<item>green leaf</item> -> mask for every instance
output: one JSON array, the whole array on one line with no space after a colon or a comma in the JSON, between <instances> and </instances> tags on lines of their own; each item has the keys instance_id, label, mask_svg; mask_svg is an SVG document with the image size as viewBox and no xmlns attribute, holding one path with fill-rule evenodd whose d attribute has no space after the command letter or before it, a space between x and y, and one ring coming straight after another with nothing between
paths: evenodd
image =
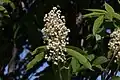
<instances>
[{"instance_id":1,"label":"green leaf","mask_svg":"<svg viewBox=\"0 0 120 80\"><path fill-rule=\"evenodd\" d=\"M78 71L80 67L80 63L79 62L76 58L72 57L71 63L72 69L73 74L77 72Z\"/></svg>"},{"instance_id":2,"label":"green leaf","mask_svg":"<svg viewBox=\"0 0 120 80\"><path fill-rule=\"evenodd\" d=\"M97 58L93 61L93 65L99 65L104 63L108 61L109 60L105 57L103 56L101 56Z\"/></svg>"},{"instance_id":3,"label":"green leaf","mask_svg":"<svg viewBox=\"0 0 120 80\"><path fill-rule=\"evenodd\" d=\"M120 1L118 0L119 5L120 3Z\"/></svg>"},{"instance_id":4,"label":"green leaf","mask_svg":"<svg viewBox=\"0 0 120 80\"><path fill-rule=\"evenodd\" d=\"M95 21L93 27L93 35L95 35L99 29L99 28L103 22L104 18L103 14L102 16L98 17Z\"/></svg>"},{"instance_id":5,"label":"green leaf","mask_svg":"<svg viewBox=\"0 0 120 80\"><path fill-rule=\"evenodd\" d=\"M72 49L82 54L83 55L87 55L87 53L81 49L77 47L73 46L66 46L66 48Z\"/></svg>"},{"instance_id":6,"label":"green leaf","mask_svg":"<svg viewBox=\"0 0 120 80\"><path fill-rule=\"evenodd\" d=\"M108 13L104 10L98 9L84 9L86 10L94 12L104 13Z\"/></svg>"},{"instance_id":7,"label":"green leaf","mask_svg":"<svg viewBox=\"0 0 120 80\"><path fill-rule=\"evenodd\" d=\"M37 47L32 53L32 55L33 55L43 52L45 50L45 46L39 46L41 47Z\"/></svg>"},{"instance_id":8,"label":"green leaf","mask_svg":"<svg viewBox=\"0 0 120 80\"><path fill-rule=\"evenodd\" d=\"M9 0L0 0L0 3L8 3L12 1Z\"/></svg>"},{"instance_id":9,"label":"green leaf","mask_svg":"<svg viewBox=\"0 0 120 80\"><path fill-rule=\"evenodd\" d=\"M15 9L15 4L12 2L10 2L10 6L14 9Z\"/></svg>"},{"instance_id":10,"label":"green leaf","mask_svg":"<svg viewBox=\"0 0 120 80\"><path fill-rule=\"evenodd\" d=\"M36 63L41 61L44 57L44 52L40 52L42 53L37 54L33 60L27 64L27 70L31 69Z\"/></svg>"},{"instance_id":11,"label":"green leaf","mask_svg":"<svg viewBox=\"0 0 120 80\"><path fill-rule=\"evenodd\" d=\"M67 53L78 60L79 62L79 63L83 64L86 68L88 68L92 70L92 67L88 60L87 60L85 56L84 56L80 53L74 50L67 48Z\"/></svg>"},{"instance_id":12,"label":"green leaf","mask_svg":"<svg viewBox=\"0 0 120 80\"><path fill-rule=\"evenodd\" d=\"M104 70L101 65L95 65L95 67L99 68L102 72Z\"/></svg>"},{"instance_id":13,"label":"green leaf","mask_svg":"<svg viewBox=\"0 0 120 80\"><path fill-rule=\"evenodd\" d=\"M104 27L100 28L99 28L97 32L98 33L102 32L104 29Z\"/></svg>"},{"instance_id":14,"label":"green leaf","mask_svg":"<svg viewBox=\"0 0 120 80\"><path fill-rule=\"evenodd\" d=\"M89 34L86 39L87 40L91 38L94 38L94 35L93 34Z\"/></svg>"},{"instance_id":15,"label":"green leaf","mask_svg":"<svg viewBox=\"0 0 120 80\"><path fill-rule=\"evenodd\" d=\"M2 11L6 9L2 6L0 6L0 11Z\"/></svg>"},{"instance_id":16,"label":"green leaf","mask_svg":"<svg viewBox=\"0 0 120 80\"><path fill-rule=\"evenodd\" d=\"M113 24L115 28L119 28L120 26L118 25L114 22L113 23Z\"/></svg>"},{"instance_id":17,"label":"green leaf","mask_svg":"<svg viewBox=\"0 0 120 80\"><path fill-rule=\"evenodd\" d=\"M87 58L90 62L91 61L95 58L95 55L93 54L91 54L87 56Z\"/></svg>"},{"instance_id":18,"label":"green leaf","mask_svg":"<svg viewBox=\"0 0 120 80\"><path fill-rule=\"evenodd\" d=\"M120 77L118 76L114 76L113 75L112 80L120 80Z\"/></svg>"},{"instance_id":19,"label":"green leaf","mask_svg":"<svg viewBox=\"0 0 120 80\"><path fill-rule=\"evenodd\" d=\"M83 15L83 18L92 17L98 17L105 14L105 13L92 12L92 13L87 14Z\"/></svg>"},{"instance_id":20,"label":"green leaf","mask_svg":"<svg viewBox=\"0 0 120 80\"><path fill-rule=\"evenodd\" d=\"M110 20L112 21L112 20L114 14L114 10L109 4L105 3L105 8L108 13L107 15L108 15Z\"/></svg>"},{"instance_id":21,"label":"green leaf","mask_svg":"<svg viewBox=\"0 0 120 80\"><path fill-rule=\"evenodd\" d=\"M107 3L105 1L105 7L106 11L110 13L114 13L114 9Z\"/></svg>"},{"instance_id":22,"label":"green leaf","mask_svg":"<svg viewBox=\"0 0 120 80\"><path fill-rule=\"evenodd\" d=\"M97 41L101 40L101 36L98 34L95 35L96 41Z\"/></svg>"},{"instance_id":23,"label":"green leaf","mask_svg":"<svg viewBox=\"0 0 120 80\"><path fill-rule=\"evenodd\" d=\"M119 20L120 20L120 14L116 13L114 13L113 17L114 15L114 19L115 18Z\"/></svg>"}]
</instances>

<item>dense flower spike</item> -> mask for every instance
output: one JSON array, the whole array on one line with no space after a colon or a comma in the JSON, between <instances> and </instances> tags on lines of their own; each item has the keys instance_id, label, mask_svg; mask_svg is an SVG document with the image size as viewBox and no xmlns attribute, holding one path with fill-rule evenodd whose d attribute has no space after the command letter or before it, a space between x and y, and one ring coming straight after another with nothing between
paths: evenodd
<instances>
[{"instance_id":1,"label":"dense flower spike","mask_svg":"<svg viewBox=\"0 0 120 80\"><path fill-rule=\"evenodd\" d=\"M64 53L66 50L65 46L66 46L67 43L68 45L68 38L67 36L69 31L70 33L70 30L66 28L65 23L65 16L63 16L61 15L61 11L59 10L55 7L53 7L53 9L47 14L45 14L44 20L45 24L43 29L42 30L43 36L44 34L43 38L45 43L47 43L47 46L46 47L49 52L45 55L45 59L49 60L47 61L52 61L53 63L57 65L59 61L60 62L65 62L66 58Z\"/></svg>"},{"instance_id":2,"label":"dense flower spike","mask_svg":"<svg viewBox=\"0 0 120 80\"><path fill-rule=\"evenodd\" d=\"M120 28L118 28L114 30L113 33L110 34L111 39L110 40L108 44L109 48L112 52L118 52L116 53L115 54L118 62L119 59L120 61ZM116 63L116 60L115 61Z\"/></svg>"}]
</instances>

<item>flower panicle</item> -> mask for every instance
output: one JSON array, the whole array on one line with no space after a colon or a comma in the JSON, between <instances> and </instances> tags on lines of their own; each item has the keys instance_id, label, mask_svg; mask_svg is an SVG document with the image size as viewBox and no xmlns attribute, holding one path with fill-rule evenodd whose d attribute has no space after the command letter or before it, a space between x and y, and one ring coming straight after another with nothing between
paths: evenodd
<instances>
[{"instance_id":1,"label":"flower panicle","mask_svg":"<svg viewBox=\"0 0 120 80\"><path fill-rule=\"evenodd\" d=\"M65 46L67 46L65 45L70 43L68 43L69 37L68 39L68 34L70 31L65 25L66 21L65 20L65 16L63 16L61 15L61 11L56 8L58 7L53 7L53 9L47 14L45 14L44 20L45 24L43 30L42 28L42 32L44 36L43 35L44 43L48 44L46 46L46 48L49 52L45 55L45 59L47 59L47 61L51 61L55 64L57 65L59 61L60 62L65 62L66 60L65 54L64 53L66 50Z\"/></svg>"},{"instance_id":2,"label":"flower panicle","mask_svg":"<svg viewBox=\"0 0 120 80\"><path fill-rule=\"evenodd\" d=\"M114 54L116 58L117 59L113 61L115 62L120 61L120 28L118 28L114 30L110 35L111 38L108 44L109 47L107 47L111 50L110 51L114 52Z\"/></svg>"}]
</instances>

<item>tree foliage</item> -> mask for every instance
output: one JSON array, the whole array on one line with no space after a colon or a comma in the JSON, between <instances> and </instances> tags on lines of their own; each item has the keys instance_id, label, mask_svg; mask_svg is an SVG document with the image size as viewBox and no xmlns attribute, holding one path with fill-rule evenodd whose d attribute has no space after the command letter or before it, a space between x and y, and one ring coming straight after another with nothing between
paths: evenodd
<instances>
[{"instance_id":1,"label":"tree foliage","mask_svg":"<svg viewBox=\"0 0 120 80\"><path fill-rule=\"evenodd\" d=\"M32 74L32 76L37 76L36 78L43 80L47 80L51 78L53 79L51 80L69 80L78 78L82 80L85 78L86 79L91 80L95 80L100 75L105 80L110 80L108 79L117 80L120 78L116 75L119 70L119 60L116 64L114 61L116 58L113 52L111 52L108 48L108 43L110 39L110 35L113 31L115 28L119 28L120 17L119 10L116 10L116 6L111 6L112 1L108 1L101 0L102 4L100 5L97 1L93 0L94 1L98 4L93 7L93 4L91 0L84 0L82 3L80 0L70 1L68 0L64 1L56 0L58 1L52 0L53 1L45 0L46 1L38 0L16 0L18 1L12 0L1 0L0 3L0 71L0 79L7 80L12 79L30 79ZM40 72L37 72L37 69L41 66L42 66L44 62L46 62L44 56L47 52L47 51L44 44L43 43L43 35L41 31L41 30L44 26L44 24L43 20L44 14L49 12L53 6L57 6L58 7L62 10L62 14L64 14L66 18L66 25L71 31L68 36L69 36L70 40L70 44L66 46L66 50L67 50L65 53L67 57L67 60L65 64L61 64L57 66L51 63L53 62L48 62L49 66L44 70ZM27 48L29 51L27 55L22 61L19 56L23 50ZM6 65L8 65L8 73L6 76L4 73ZM30 45L24 48L23 45L27 45L25 44ZM117 4L120 4L119 0L118 0ZM93 9L94 7L98 8L100 9ZM76 21L78 21L77 23L76 25ZM81 15L82 17L79 16ZM78 19L80 20L75 20Z\"/></svg>"}]
</instances>

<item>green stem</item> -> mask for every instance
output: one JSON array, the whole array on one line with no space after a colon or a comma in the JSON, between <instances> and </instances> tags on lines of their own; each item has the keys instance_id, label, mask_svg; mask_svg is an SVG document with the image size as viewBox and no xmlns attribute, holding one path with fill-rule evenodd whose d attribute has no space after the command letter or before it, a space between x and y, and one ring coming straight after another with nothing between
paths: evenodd
<instances>
[{"instance_id":1,"label":"green stem","mask_svg":"<svg viewBox=\"0 0 120 80\"><path fill-rule=\"evenodd\" d=\"M58 68L59 76L60 80L62 80L61 69L60 70L60 65L58 63Z\"/></svg>"}]
</instances>

